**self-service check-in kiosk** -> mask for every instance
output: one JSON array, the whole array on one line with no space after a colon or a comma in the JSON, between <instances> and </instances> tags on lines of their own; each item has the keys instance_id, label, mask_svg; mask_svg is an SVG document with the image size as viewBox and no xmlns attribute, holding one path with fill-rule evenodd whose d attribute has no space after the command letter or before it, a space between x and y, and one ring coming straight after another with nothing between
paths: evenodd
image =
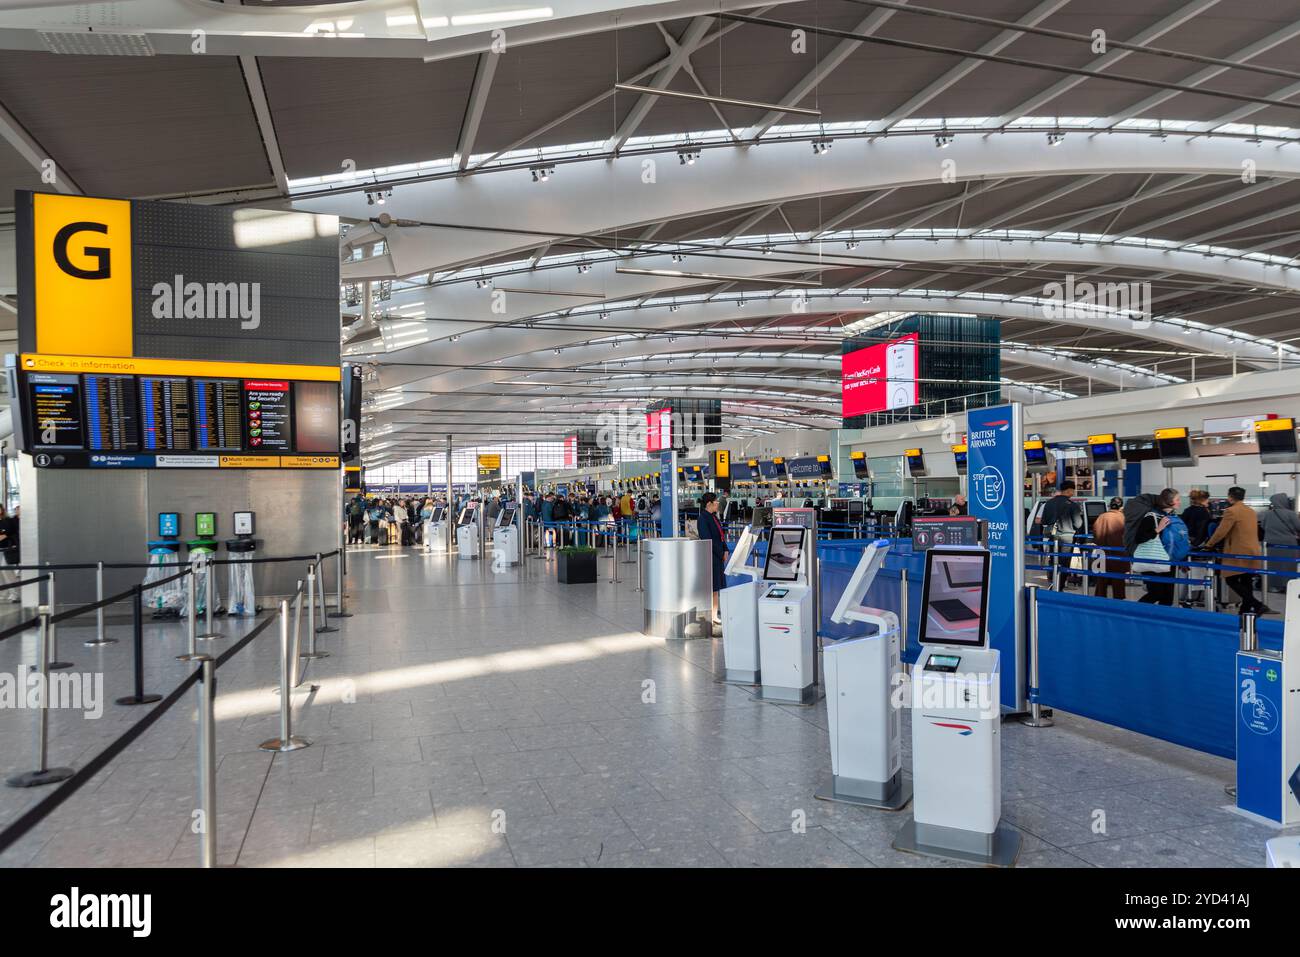
<instances>
[{"instance_id":1,"label":"self-service check-in kiosk","mask_svg":"<svg viewBox=\"0 0 1300 957\"><path fill-rule=\"evenodd\" d=\"M450 543L449 524L447 520L447 506L439 504L433 506L430 517L426 522L423 538L425 551L448 552Z\"/></svg>"},{"instance_id":2,"label":"self-service check-in kiosk","mask_svg":"<svg viewBox=\"0 0 1300 957\"><path fill-rule=\"evenodd\" d=\"M832 765L832 781L815 793L816 798L894 810L904 807L911 798L912 786L903 778L901 751L901 702L894 699L900 688L902 638L896 613L865 605L865 598L889 550L889 543L884 540L871 543L864 552L830 619L837 623L859 622L876 626L873 633L826 642L822 651Z\"/></svg>"},{"instance_id":3,"label":"self-service check-in kiosk","mask_svg":"<svg viewBox=\"0 0 1300 957\"><path fill-rule=\"evenodd\" d=\"M757 600L757 613L762 686L759 696L765 700L788 703L811 704L815 697L815 672L816 634L809 564L814 559L810 553L810 529L798 526L774 526L770 532L762 577L763 581Z\"/></svg>"},{"instance_id":4,"label":"self-service check-in kiosk","mask_svg":"<svg viewBox=\"0 0 1300 957\"><path fill-rule=\"evenodd\" d=\"M1236 809L1279 826L1300 825L1300 578L1287 582L1283 643L1281 653L1261 649L1239 650L1236 655L1237 694L1236 699Z\"/></svg>"},{"instance_id":5,"label":"self-service check-in kiosk","mask_svg":"<svg viewBox=\"0 0 1300 957\"><path fill-rule=\"evenodd\" d=\"M251 617L257 613L252 560L259 544L255 537L255 513L251 511L233 512L233 524L234 538L226 540L225 545L231 560L229 567L227 613L232 616Z\"/></svg>"},{"instance_id":6,"label":"self-service check-in kiosk","mask_svg":"<svg viewBox=\"0 0 1300 957\"><path fill-rule=\"evenodd\" d=\"M477 509L477 502L468 502L457 517L456 540L459 560L477 560L479 556L479 533Z\"/></svg>"},{"instance_id":7,"label":"self-service check-in kiosk","mask_svg":"<svg viewBox=\"0 0 1300 957\"><path fill-rule=\"evenodd\" d=\"M719 608L722 625L724 660L724 681L731 683L753 685L759 683L761 677L758 633L757 602L761 587L761 569L747 564L758 537L752 526L746 526L732 549L725 571L728 576L743 576L749 578L745 582L722 589L719 594Z\"/></svg>"},{"instance_id":8,"label":"self-service check-in kiosk","mask_svg":"<svg viewBox=\"0 0 1300 957\"><path fill-rule=\"evenodd\" d=\"M519 532L516 522L517 509L515 502L504 502L498 512L492 534L494 554L494 565L513 565L519 563Z\"/></svg>"},{"instance_id":9,"label":"self-service check-in kiosk","mask_svg":"<svg viewBox=\"0 0 1300 957\"><path fill-rule=\"evenodd\" d=\"M1001 866L1013 865L1021 843L1020 833L1001 821L1000 728L1000 652L988 646L987 615L990 555L986 549L970 547L931 548L926 554L921 620L918 633L922 651L913 669L911 687L914 809L893 843L896 849L951 859Z\"/></svg>"}]
</instances>

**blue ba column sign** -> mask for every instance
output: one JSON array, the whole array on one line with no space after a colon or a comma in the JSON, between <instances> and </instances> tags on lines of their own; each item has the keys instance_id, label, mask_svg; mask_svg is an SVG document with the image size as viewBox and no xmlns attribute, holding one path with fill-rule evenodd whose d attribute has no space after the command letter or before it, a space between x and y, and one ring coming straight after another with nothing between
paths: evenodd
<instances>
[{"instance_id":1,"label":"blue ba column sign","mask_svg":"<svg viewBox=\"0 0 1300 957\"><path fill-rule=\"evenodd\" d=\"M676 537L679 533L677 525L677 473L676 469L677 455L676 450L667 450L660 453L660 491L661 505L660 536L666 538Z\"/></svg>"},{"instance_id":2,"label":"blue ba column sign","mask_svg":"<svg viewBox=\"0 0 1300 957\"><path fill-rule=\"evenodd\" d=\"M1300 825L1300 580L1291 580L1287 588L1282 652L1259 649L1251 651L1239 650L1236 655L1236 760L1237 808L1283 826Z\"/></svg>"},{"instance_id":3,"label":"blue ba column sign","mask_svg":"<svg viewBox=\"0 0 1300 957\"><path fill-rule=\"evenodd\" d=\"M991 556L988 619L989 642L1001 655L1001 702L1004 707L1018 713L1027 709L1026 684L1027 662L1021 612L1024 578L1024 534L1022 481L1025 471L1023 459L1021 407L1018 402L967 412L969 513L987 522L987 546Z\"/></svg>"}]
</instances>

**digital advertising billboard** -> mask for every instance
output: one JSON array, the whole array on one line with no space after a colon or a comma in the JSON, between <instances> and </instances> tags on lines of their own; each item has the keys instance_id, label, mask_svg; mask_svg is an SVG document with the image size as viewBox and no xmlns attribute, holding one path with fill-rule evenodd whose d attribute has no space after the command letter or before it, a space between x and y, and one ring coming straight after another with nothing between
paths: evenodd
<instances>
[{"instance_id":1,"label":"digital advertising billboard","mask_svg":"<svg viewBox=\"0 0 1300 957\"><path fill-rule=\"evenodd\" d=\"M919 360L919 335L914 333L842 355L842 417L848 417L908 407L917 403L917 383Z\"/></svg>"}]
</instances>

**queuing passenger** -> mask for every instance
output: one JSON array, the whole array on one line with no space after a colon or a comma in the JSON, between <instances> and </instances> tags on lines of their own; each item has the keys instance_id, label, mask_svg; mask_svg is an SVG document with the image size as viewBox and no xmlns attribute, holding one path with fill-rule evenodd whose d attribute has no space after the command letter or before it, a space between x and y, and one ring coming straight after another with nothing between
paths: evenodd
<instances>
[{"instance_id":1,"label":"queuing passenger","mask_svg":"<svg viewBox=\"0 0 1300 957\"><path fill-rule=\"evenodd\" d=\"M966 497L960 493L954 496L952 507L953 510L950 514L959 515L968 515L968 505Z\"/></svg>"},{"instance_id":2,"label":"queuing passenger","mask_svg":"<svg viewBox=\"0 0 1300 957\"><path fill-rule=\"evenodd\" d=\"M1295 570L1296 548L1300 543L1300 518L1290 497L1283 493L1277 493L1271 496L1269 506L1262 512L1261 519L1265 544L1271 549L1278 549L1278 557L1284 561L1269 561L1267 570ZM1280 576L1268 576L1268 591L1278 593L1285 591L1287 579Z\"/></svg>"},{"instance_id":3,"label":"queuing passenger","mask_svg":"<svg viewBox=\"0 0 1300 957\"><path fill-rule=\"evenodd\" d=\"M719 615L719 591L726 586L725 577L725 568L728 555L726 535L718 515L719 504L717 494L707 491L701 497L697 524L699 540L710 540L712 555L712 585L713 589L712 610L714 630L722 624Z\"/></svg>"},{"instance_id":4,"label":"queuing passenger","mask_svg":"<svg viewBox=\"0 0 1300 957\"><path fill-rule=\"evenodd\" d=\"M1235 486L1228 490L1229 507L1224 511L1217 528L1204 545L1208 550L1222 543L1226 554L1222 563L1232 568L1223 570L1221 574L1228 586L1240 599L1240 613L1268 614L1270 609L1253 596L1254 570L1258 570L1262 563L1252 558L1228 557L1234 555L1257 556L1262 554L1259 541L1258 517L1254 510L1244 504L1246 493L1243 488Z\"/></svg>"},{"instance_id":5,"label":"queuing passenger","mask_svg":"<svg viewBox=\"0 0 1300 957\"><path fill-rule=\"evenodd\" d=\"M359 544L364 540L364 528L366 505L364 498L359 492L349 500L347 511L348 533L348 545Z\"/></svg>"},{"instance_id":6,"label":"queuing passenger","mask_svg":"<svg viewBox=\"0 0 1300 957\"><path fill-rule=\"evenodd\" d=\"M1199 549L1203 546L1210 533L1210 527L1212 516L1208 506L1209 495L1208 491L1198 489L1189 491L1190 504L1182 511L1181 518L1187 527L1192 546Z\"/></svg>"},{"instance_id":7,"label":"queuing passenger","mask_svg":"<svg viewBox=\"0 0 1300 957\"><path fill-rule=\"evenodd\" d=\"M1040 517L1044 536L1050 540L1053 547L1057 581L1055 587L1062 591L1070 574L1070 560L1074 552L1073 544L1076 536L1084 531L1084 516L1082 508L1072 497L1076 487L1074 481L1066 479L1055 494L1044 506Z\"/></svg>"},{"instance_id":8,"label":"queuing passenger","mask_svg":"<svg viewBox=\"0 0 1300 957\"><path fill-rule=\"evenodd\" d=\"M16 506L11 516L4 507L0 505L0 549L3 553L3 566L0 566L0 583L7 584L19 580L18 574L6 566L18 564L20 547L19 536L19 510ZM16 603L21 601L20 588L10 588L1 593L5 602Z\"/></svg>"},{"instance_id":9,"label":"queuing passenger","mask_svg":"<svg viewBox=\"0 0 1300 957\"><path fill-rule=\"evenodd\" d=\"M1186 526L1172 515L1180 504L1179 492L1165 488L1158 496L1157 507L1144 516L1137 530L1132 570L1150 578L1174 578L1178 572L1170 563L1176 557L1172 546L1176 520L1181 528L1181 534L1186 537ZM1173 604L1175 587L1172 581L1146 581L1146 594L1138 601L1169 606Z\"/></svg>"},{"instance_id":10,"label":"queuing passenger","mask_svg":"<svg viewBox=\"0 0 1300 957\"><path fill-rule=\"evenodd\" d=\"M1124 551L1124 520L1122 512L1124 501L1120 496L1110 499L1108 511L1097 517L1093 523L1092 536L1094 544L1103 548L1105 572L1112 575L1127 575L1130 571L1130 563ZM1106 597L1108 590L1116 599L1126 600L1126 583L1124 578L1097 577L1094 593L1097 597Z\"/></svg>"},{"instance_id":11,"label":"queuing passenger","mask_svg":"<svg viewBox=\"0 0 1300 957\"><path fill-rule=\"evenodd\" d=\"M395 504L393 510L393 524L395 528L398 544L404 546L409 544L410 531L409 526L409 513L404 503L399 499Z\"/></svg>"}]
</instances>

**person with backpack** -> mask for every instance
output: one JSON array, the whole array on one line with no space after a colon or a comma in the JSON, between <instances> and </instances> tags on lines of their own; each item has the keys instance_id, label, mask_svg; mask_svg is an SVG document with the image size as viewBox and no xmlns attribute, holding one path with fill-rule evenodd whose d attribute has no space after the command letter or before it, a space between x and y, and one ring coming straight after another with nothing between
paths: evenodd
<instances>
[{"instance_id":1,"label":"person with backpack","mask_svg":"<svg viewBox=\"0 0 1300 957\"><path fill-rule=\"evenodd\" d=\"M1228 490L1229 507L1224 511L1217 528L1204 545L1207 550L1222 544L1227 555L1260 556L1259 521L1256 512L1245 504L1245 488L1234 486ZM1240 597L1240 614L1253 612L1260 615L1270 613L1268 606L1254 597L1253 590L1254 572L1260 569L1262 563L1255 558L1223 557L1223 564L1232 567L1220 573L1231 590Z\"/></svg>"},{"instance_id":2,"label":"person with backpack","mask_svg":"<svg viewBox=\"0 0 1300 957\"><path fill-rule=\"evenodd\" d=\"M1041 522L1044 536L1049 539L1055 553L1053 563L1056 568L1056 588L1063 591L1070 572L1070 558L1073 554L1075 537L1083 533L1085 525L1083 509L1072 497L1076 487L1074 481L1066 479L1061 485L1054 496L1044 505L1041 515Z\"/></svg>"},{"instance_id":3,"label":"person with backpack","mask_svg":"<svg viewBox=\"0 0 1300 957\"><path fill-rule=\"evenodd\" d=\"M361 544L364 538L365 499L358 493L349 502L347 514L348 528L348 545Z\"/></svg>"},{"instance_id":4,"label":"person with backpack","mask_svg":"<svg viewBox=\"0 0 1300 957\"><path fill-rule=\"evenodd\" d=\"M567 523L571 516L570 507L564 495L562 494L556 496L552 505L552 521L556 523ZM562 535L561 541L564 540Z\"/></svg>"},{"instance_id":5,"label":"person with backpack","mask_svg":"<svg viewBox=\"0 0 1300 957\"><path fill-rule=\"evenodd\" d=\"M1185 524L1174 513L1180 505L1180 497L1177 490L1166 488L1156 498L1155 507L1139 520L1136 531L1132 570L1149 578L1168 578L1168 582L1150 580L1146 582L1146 593L1139 601L1143 603L1172 606L1176 587L1172 581L1177 573L1170 561L1184 560L1190 552L1190 542ZM1174 557L1181 551L1182 559Z\"/></svg>"},{"instance_id":6,"label":"person with backpack","mask_svg":"<svg viewBox=\"0 0 1300 957\"><path fill-rule=\"evenodd\" d=\"M1271 496L1269 505L1260 515L1265 544L1271 549L1277 548L1279 562L1269 562L1269 570L1285 570L1289 565L1294 571L1297 554L1296 549L1300 542L1300 518L1293 506L1291 498L1284 493L1277 493ZM1287 579L1280 576L1268 576L1268 591L1276 593L1284 592Z\"/></svg>"}]
</instances>

